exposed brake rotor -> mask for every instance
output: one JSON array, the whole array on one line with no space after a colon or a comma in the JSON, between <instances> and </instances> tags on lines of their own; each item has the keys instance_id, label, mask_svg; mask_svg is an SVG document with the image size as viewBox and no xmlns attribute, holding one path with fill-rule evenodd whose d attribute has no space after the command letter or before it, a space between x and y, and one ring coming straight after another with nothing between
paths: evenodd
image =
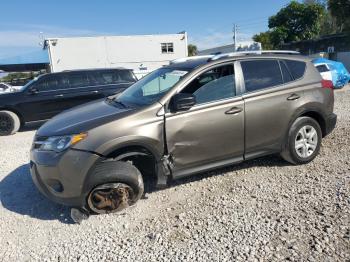
<instances>
[{"instance_id":1,"label":"exposed brake rotor","mask_svg":"<svg viewBox=\"0 0 350 262\"><path fill-rule=\"evenodd\" d=\"M133 204L134 204L134 193L133 189L129 186L123 183L108 183L110 184L105 184L97 187L93 189L88 198L88 204L90 209L95 212L99 214L103 214L108 213L117 212L122 210Z\"/></svg>"}]
</instances>

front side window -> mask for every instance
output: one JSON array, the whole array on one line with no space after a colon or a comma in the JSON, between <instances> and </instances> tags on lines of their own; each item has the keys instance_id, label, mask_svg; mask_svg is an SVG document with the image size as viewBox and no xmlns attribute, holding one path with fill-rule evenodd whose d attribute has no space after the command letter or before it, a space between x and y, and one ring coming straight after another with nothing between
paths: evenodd
<instances>
[{"instance_id":1,"label":"front side window","mask_svg":"<svg viewBox=\"0 0 350 262\"><path fill-rule=\"evenodd\" d=\"M64 88L63 85L62 81L62 77L59 75L49 75L47 76L41 77L36 81L31 84L31 88L37 89L39 92L46 91L51 91L60 89Z\"/></svg>"},{"instance_id":2,"label":"front side window","mask_svg":"<svg viewBox=\"0 0 350 262\"><path fill-rule=\"evenodd\" d=\"M189 93L194 95L196 99L197 104L202 104L214 101L230 98L236 96L235 80L234 69L233 65L225 65L211 69L205 72L196 78L188 85L183 89L181 93Z\"/></svg>"},{"instance_id":3,"label":"front side window","mask_svg":"<svg viewBox=\"0 0 350 262\"><path fill-rule=\"evenodd\" d=\"M162 53L173 53L174 51L174 47L173 43L161 43L161 49Z\"/></svg>"},{"instance_id":4,"label":"front side window","mask_svg":"<svg viewBox=\"0 0 350 262\"><path fill-rule=\"evenodd\" d=\"M241 61L241 65L244 77L245 85L246 92L251 92L271 87L283 84L283 81L280 68L277 60L269 59L271 60L259 60Z\"/></svg>"},{"instance_id":5,"label":"front side window","mask_svg":"<svg viewBox=\"0 0 350 262\"><path fill-rule=\"evenodd\" d=\"M143 78L128 88L119 96L117 100L125 104L148 105L152 104L157 101L167 93L167 91L182 79L188 72L188 71L180 69L166 68L161 68L154 71Z\"/></svg>"}]
</instances>

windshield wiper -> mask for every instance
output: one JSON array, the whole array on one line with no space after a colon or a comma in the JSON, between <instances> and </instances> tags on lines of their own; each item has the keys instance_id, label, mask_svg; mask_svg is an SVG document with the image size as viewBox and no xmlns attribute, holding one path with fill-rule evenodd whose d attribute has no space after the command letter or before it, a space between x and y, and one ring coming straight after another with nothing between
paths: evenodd
<instances>
[{"instance_id":1,"label":"windshield wiper","mask_svg":"<svg viewBox=\"0 0 350 262\"><path fill-rule=\"evenodd\" d=\"M108 97L106 98L107 102L111 103L115 103L120 105L125 108L128 108L128 106L122 102L116 99L116 97L112 98Z\"/></svg>"}]
</instances>

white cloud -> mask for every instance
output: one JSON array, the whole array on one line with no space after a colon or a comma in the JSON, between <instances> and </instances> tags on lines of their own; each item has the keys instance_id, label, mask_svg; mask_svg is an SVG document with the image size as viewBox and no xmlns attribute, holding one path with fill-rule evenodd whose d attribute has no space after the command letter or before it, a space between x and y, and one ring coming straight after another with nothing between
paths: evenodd
<instances>
[{"instance_id":1,"label":"white cloud","mask_svg":"<svg viewBox=\"0 0 350 262\"><path fill-rule=\"evenodd\" d=\"M233 42L233 33L231 32L222 32L210 30L209 31L208 29L206 34L196 35L189 35L189 43L194 44L198 47L199 50L201 50L219 46L224 45L232 44ZM237 37L237 41L247 41L251 40L252 35L250 34L246 34L240 33Z\"/></svg>"},{"instance_id":2,"label":"white cloud","mask_svg":"<svg viewBox=\"0 0 350 262\"><path fill-rule=\"evenodd\" d=\"M80 36L93 35L97 33L90 30L80 29L76 29L60 27L53 26L39 25L18 25L14 24L12 27L10 24L1 24L0 35L0 47L15 47L30 46L34 47L39 46L39 42L41 42L43 37L52 37L75 36ZM6 30L6 27L17 28L13 30Z\"/></svg>"},{"instance_id":3,"label":"white cloud","mask_svg":"<svg viewBox=\"0 0 350 262\"><path fill-rule=\"evenodd\" d=\"M41 48L40 44L43 40L43 38L54 37L77 36L86 36L102 34L91 30L69 28L53 26L44 25L28 24L8 24L0 23L0 56L1 58L13 56L25 53L32 52Z\"/></svg>"}]
</instances>

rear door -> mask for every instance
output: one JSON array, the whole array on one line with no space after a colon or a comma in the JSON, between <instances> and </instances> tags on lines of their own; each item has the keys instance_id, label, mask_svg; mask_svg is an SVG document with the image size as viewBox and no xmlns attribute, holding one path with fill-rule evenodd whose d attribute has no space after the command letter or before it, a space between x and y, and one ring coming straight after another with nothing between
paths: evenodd
<instances>
[{"instance_id":1,"label":"rear door","mask_svg":"<svg viewBox=\"0 0 350 262\"><path fill-rule=\"evenodd\" d=\"M64 97L65 103L63 110L66 109L96 100L102 97L100 93L96 92L96 88L89 80L87 72L67 72L64 76L65 81L68 83L68 88L62 93L62 97Z\"/></svg>"},{"instance_id":2,"label":"rear door","mask_svg":"<svg viewBox=\"0 0 350 262\"><path fill-rule=\"evenodd\" d=\"M247 159L258 156L280 151L282 143L292 117L295 112L303 103L303 93L300 89L297 82L293 77L284 60L272 59L254 59L241 61L240 63L244 79L244 93L243 98L245 102L245 156Z\"/></svg>"}]
</instances>

